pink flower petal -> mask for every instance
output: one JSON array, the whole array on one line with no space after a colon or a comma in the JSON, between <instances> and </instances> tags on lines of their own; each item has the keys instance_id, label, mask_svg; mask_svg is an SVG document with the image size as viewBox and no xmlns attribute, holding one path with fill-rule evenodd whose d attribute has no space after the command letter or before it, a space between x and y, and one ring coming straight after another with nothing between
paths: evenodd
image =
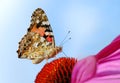
<instances>
[{"instance_id":1,"label":"pink flower petal","mask_svg":"<svg viewBox=\"0 0 120 83\"><path fill-rule=\"evenodd\" d=\"M114 53L116 51L120 48L120 35L114 39L113 42L100 51L96 56L97 61L98 60L101 60L103 57L103 59L108 56L110 56L110 54Z\"/></svg>"},{"instance_id":2,"label":"pink flower petal","mask_svg":"<svg viewBox=\"0 0 120 83\"><path fill-rule=\"evenodd\" d=\"M87 81L87 83L97 83L95 82L100 83L96 81L100 81L102 83L115 83L113 82L118 83L120 82L120 48L118 51L111 55L112 57L106 58L107 59L101 62L103 63L98 64L96 74L93 79L92 77L91 80ZM112 56L116 56L114 57Z\"/></svg>"},{"instance_id":3,"label":"pink flower petal","mask_svg":"<svg viewBox=\"0 0 120 83\"><path fill-rule=\"evenodd\" d=\"M120 81L120 35L112 41L112 43L107 46L103 49L95 56L91 56L79 61L75 66L72 73L72 78L71 83L119 83Z\"/></svg>"},{"instance_id":4,"label":"pink flower petal","mask_svg":"<svg viewBox=\"0 0 120 83\"><path fill-rule=\"evenodd\" d=\"M120 83L120 78L116 79L118 78L112 79L114 78L108 79L103 79L95 78L91 80L90 80L84 83ZM119 75L119 77L120 77L120 76ZM79 81L79 83L80 83L80 82Z\"/></svg>"},{"instance_id":5,"label":"pink flower petal","mask_svg":"<svg viewBox=\"0 0 120 83\"><path fill-rule=\"evenodd\" d=\"M84 59L79 61L75 66L72 73L72 78L71 83L77 83L82 82L89 79L90 78L96 73L96 60L94 56L89 56L91 57L88 57Z\"/></svg>"}]
</instances>

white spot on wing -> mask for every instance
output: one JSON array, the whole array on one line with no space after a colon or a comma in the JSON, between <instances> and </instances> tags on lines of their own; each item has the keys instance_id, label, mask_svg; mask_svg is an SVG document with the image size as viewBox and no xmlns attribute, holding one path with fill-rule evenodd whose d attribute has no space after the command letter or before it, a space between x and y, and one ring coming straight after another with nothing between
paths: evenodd
<instances>
[{"instance_id":1,"label":"white spot on wing","mask_svg":"<svg viewBox=\"0 0 120 83\"><path fill-rule=\"evenodd\" d=\"M37 41L36 43L33 44L34 47L37 47L38 45Z\"/></svg>"},{"instance_id":2,"label":"white spot on wing","mask_svg":"<svg viewBox=\"0 0 120 83\"><path fill-rule=\"evenodd\" d=\"M46 42L46 46L50 44L50 42Z\"/></svg>"},{"instance_id":3,"label":"white spot on wing","mask_svg":"<svg viewBox=\"0 0 120 83\"><path fill-rule=\"evenodd\" d=\"M38 24L40 22L37 18L36 23Z\"/></svg>"},{"instance_id":4,"label":"white spot on wing","mask_svg":"<svg viewBox=\"0 0 120 83\"><path fill-rule=\"evenodd\" d=\"M40 41L43 42L45 41L45 38L43 37L42 36Z\"/></svg>"},{"instance_id":5,"label":"white spot on wing","mask_svg":"<svg viewBox=\"0 0 120 83\"><path fill-rule=\"evenodd\" d=\"M51 32L50 35L53 35L53 32Z\"/></svg>"},{"instance_id":6,"label":"white spot on wing","mask_svg":"<svg viewBox=\"0 0 120 83\"><path fill-rule=\"evenodd\" d=\"M42 24L45 25L49 25L49 22L47 21L43 21Z\"/></svg>"},{"instance_id":7,"label":"white spot on wing","mask_svg":"<svg viewBox=\"0 0 120 83\"><path fill-rule=\"evenodd\" d=\"M51 33L49 32L45 32L45 35L49 35Z\"/></svg>"},{"instance_id":8,"label":"white spot on wing","mask_svg":"<svg viewBox=\"0 0 120 83\"><path fill-rule=\"evenodd\" d=\"M41 15L43 16L43 17L47 15L45 13Z\"/></svg>"}]
</instances>

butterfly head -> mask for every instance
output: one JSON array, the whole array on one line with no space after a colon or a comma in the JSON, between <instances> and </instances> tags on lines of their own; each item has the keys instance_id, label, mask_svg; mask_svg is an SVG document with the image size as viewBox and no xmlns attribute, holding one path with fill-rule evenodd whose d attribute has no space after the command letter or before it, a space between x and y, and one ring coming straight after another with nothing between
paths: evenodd
<instances>
[{"instance_id":1,"label":"butterfly head","mask_svg":"<svg viewBox=\"0 0 120 83\"><path fill-rule=\"evenodd\" d=\"M57 45L56 48L58 52L62 52L62 47L60 46L58 47Z\"/></svg>"},{"instance_id":2,"label":"butterfly head","mask_svg":"<svg viewBox=\"0 0 120 83\"><path fill-rule=\"evenodd\" d=\"M54 49L56 50L56 54L57 54L61 52L62 52L62 47L60 46L56 46Z\"/></svg>"}]
</instances>

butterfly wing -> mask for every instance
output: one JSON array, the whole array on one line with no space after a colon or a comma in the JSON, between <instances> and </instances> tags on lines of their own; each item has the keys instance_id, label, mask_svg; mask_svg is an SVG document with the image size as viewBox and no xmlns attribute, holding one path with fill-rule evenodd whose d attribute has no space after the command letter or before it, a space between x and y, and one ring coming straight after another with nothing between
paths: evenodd
<instances>
[{"instance_id":1,"label":"butterfly wing","mask_svg":"<svg viewBox=\"0 0 120 83\"><path fill-rule=\"evenodd\" d=\"M42 9L38 8L39 9L36 9L33 13L31 17L32 18L31 21L30 28L29 26L27 34L22 38L22 39L19 43L19 47L17 53L18 51L18 57L21 58L26 58L37 61L37 62L34 63L38 63L45 59L45 57L49 55L51 52L53 47L54 48L55 48L55 44L53 32L51 28L50 24L47 17L45 13Z\"/></svg>"},{"instance_id":2,"label":"butterfly wing","mask_svg":"<svg viewBox=\"0 0 120 83\"><path fill-rule=\"evenodd\" d=\"M31 20L31 24L29 28L28 27L28 32L31 32L38 33L38 34L49 42L52 42L53 47L55 47L55 42L53 32L51 26L45 13L41 8L37 8L34 12L31 17L32 19Z\"/></svg>"}]
</instances>

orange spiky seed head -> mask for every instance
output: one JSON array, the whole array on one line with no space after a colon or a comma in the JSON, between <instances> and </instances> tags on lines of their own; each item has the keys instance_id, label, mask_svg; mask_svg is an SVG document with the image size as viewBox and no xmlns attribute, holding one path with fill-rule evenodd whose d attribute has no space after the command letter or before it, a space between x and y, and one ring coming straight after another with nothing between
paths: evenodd
<instances>
[{"instance_id":1,"label":"orange spiky seed head","mask_svg":"<svg viewBox=\"0 0 120 83\"><path fill-rule=\"evenodd\" d=\"M36 83L70 83L72 70L74 66L77 61L75 58L69 58L64 57L57 59L51 62L46 64L38 74L36 77L35 82Z\"/></svg>"}]
</instances>

